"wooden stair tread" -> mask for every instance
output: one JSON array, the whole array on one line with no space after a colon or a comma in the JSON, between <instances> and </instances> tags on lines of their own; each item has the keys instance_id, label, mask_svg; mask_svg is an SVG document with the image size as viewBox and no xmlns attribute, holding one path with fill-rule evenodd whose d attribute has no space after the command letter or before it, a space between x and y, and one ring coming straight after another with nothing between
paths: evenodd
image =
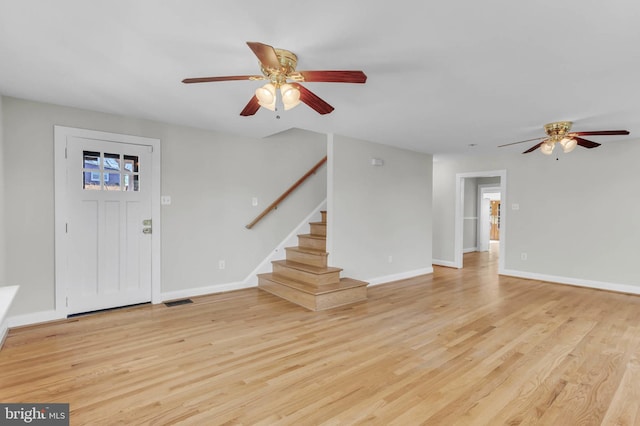
<instances>
[{"instance_id":1,"label":"wooden stair tread","mask_svg":"<svg viewBox=\"0 0 640 426\"><path fill-rule=\"evenodd\" d=\"M317 234L298 234L299 237L316 239L321 240L326 240L326 236Z\"/></svg>"},{"instance_id":2,"label":"wooden stair tread","mask_svg":"<svg viewBox=\"0 0 640 426\"><path fill-rule=\"evenodd\" d=\"M309 222L310 232L306 234L298 234L298 246L286 247L286 259L282 260L272 261L272 272L268 273L258 274L258 286L261 290L313 311L318 311L359 302L366 301L368 283L350 278L340 278L341 268L328 266L328 253L326 249L327 236L327 212L323 209L321 221Z\"/></svg>"},{"instance_id":3,"label":"wooden stair tread","mask_svg":"<svg viewBox=\"0 0 640 426\"><path fill-rule=\"evenodd\" d=\"M281 266L306 272L317 275L327 274L330 273L341 272L343 268L331 267L321 267L310 265L305 264L288 260L280 260L276 261L273 261L272 264L277 264Z\"/></svg>"},{"instance_id":4,"label":"wooden stair tread","mask_svg":"<svg viewBox=\"0 0 640 426\"><path fill-rule=\"evenodd\" d=\"M315 255L320 256L328 256L327 252L323 250L305 247L296 246L294 247L286 247L285 250L290 251L303 253Z\"/></svg>"},{"instance_id":5,"label":"wooden stair tread","mask_svg":"<svg viewBox=\"0 0 640 426\"><path fill-rule=\"evenodd\" d=\"M295 289L299 291L313 295L318 295L330 293L368 285L368 283L348 278L341 278L339 283L317 286L271 273L267 273L263 274L259 274L258 277L264 279Z\"/></svg>"},{"instance_id":6,"label":"wooden stair tread","mask_svg":"<svg viewBox=\"0 0 640 426\"><path fill-rule=\"evenodd\" d=\"M342 286L347 287L368 286L370 284L367 282L347 277L344 277L340 279L340 280Z\"/></svg>"}]
</instances>

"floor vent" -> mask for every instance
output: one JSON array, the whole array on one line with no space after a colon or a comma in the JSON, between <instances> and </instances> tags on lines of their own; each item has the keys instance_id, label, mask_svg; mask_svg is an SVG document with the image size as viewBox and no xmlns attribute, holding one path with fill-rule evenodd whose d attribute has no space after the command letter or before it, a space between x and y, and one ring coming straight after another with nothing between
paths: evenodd
<instances>
[{"instance_id":1,"label":"floor vent","mask_svg":"<svg viewBox=\"0 0 640 426\"><path fill-rule=\"evenodd\" d=\"M190 299L180 299L182 300L178 300L167 302L165 302L165 305L168 307L178 306L181 305L193 303L194 302Z\"/></svg>"}]
</instances>

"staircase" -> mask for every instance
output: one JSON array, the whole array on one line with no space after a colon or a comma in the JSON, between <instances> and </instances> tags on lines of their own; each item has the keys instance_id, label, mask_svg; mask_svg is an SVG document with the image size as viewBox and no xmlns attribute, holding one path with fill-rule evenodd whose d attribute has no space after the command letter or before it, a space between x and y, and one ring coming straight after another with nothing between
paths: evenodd
<instances>
[{"instance_id":1,"label":"staircase","mask_svg":"<svg viewBox=\"0 0 640 426\"><path fill-rule=\"evenodd\" d=\"M326 211L322 211L322 222L310 222L310 233L298 235L298 246L285 248L286 252L286 260L273 261L273 273L258 274L259 288L294 303L314 311L324 310L365 300L367 296L366 282L340 277L342 269L328 266L328 254L326 250Z\"/></svg>"}]
</instances>

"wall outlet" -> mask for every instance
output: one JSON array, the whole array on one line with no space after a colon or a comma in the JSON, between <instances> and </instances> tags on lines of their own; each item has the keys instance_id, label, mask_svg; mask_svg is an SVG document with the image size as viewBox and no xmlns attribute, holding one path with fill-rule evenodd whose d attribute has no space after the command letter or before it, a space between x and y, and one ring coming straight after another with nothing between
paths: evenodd
<instances>
[{"instance_id":1,"label":"wall outlet","mask_svg":"<svg viewBox=\"0 0 640 426\"><path fill-rule=\"evenodd\" d=\"M523 252L522 254L521 252L521 260L526 261L528 257L527 253Z\"/></svg>"},{"instance_id":2,"label":"wall outlet","mask_svg":"<svg viewBox=\"0 0 640 426\"><path fill-rule=\"evenodd\" d=\"M171 203L171 196L166 195L162 195L164 196L161 196L161 205L170 205Z\"/></svg>"},{"instance_id":3,"label":"wall outlet","mask_svg":"<svg viewBox=\"0 0 640 426\"><path fill-rule=\"evenodd\" d=\"M221 270L225 269L226 265L226 261L224 260L219 260L219 269Z\"/></svg>"},{"instance_id":4,"label":"wall outlet","mask_svg":"<svg viewBox=\"0 0 640 426\"><path fill-rule=\"evenodd\" d=\"M512 206L512 210L519 210L519 204L517 203L513 203Z\"/></svg>"}]
</instances>

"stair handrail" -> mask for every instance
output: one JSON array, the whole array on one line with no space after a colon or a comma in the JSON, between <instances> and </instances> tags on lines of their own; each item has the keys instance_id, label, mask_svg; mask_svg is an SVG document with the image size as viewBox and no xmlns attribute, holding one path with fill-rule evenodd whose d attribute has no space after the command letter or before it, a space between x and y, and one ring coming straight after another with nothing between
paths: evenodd
<instances>
[{"instance_id":1,"label":"stair handrail","mask_svg":"<svg viewBox=\"0 0 640 426\"><path fill-rule=\"evenodd\" d=\"M268 213L277 208L278 205L285 199L307 179L317 171L327 160L327 156L322 159L281 195L262 212L251 222L245 226L248 229L250 229L266 216Z\"/></svg>"}]
</instances>

